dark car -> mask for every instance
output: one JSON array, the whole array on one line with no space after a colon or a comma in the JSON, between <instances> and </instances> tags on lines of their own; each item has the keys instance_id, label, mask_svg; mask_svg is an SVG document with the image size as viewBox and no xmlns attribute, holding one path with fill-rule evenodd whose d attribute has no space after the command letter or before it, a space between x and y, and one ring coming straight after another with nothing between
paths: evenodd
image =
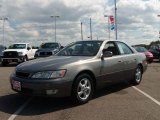
<instances>
[{"instance_id":1,"label":"dark car","mask_svg":"<svg viewBox=\"0 0 160 120\"><path fill-rule=\"evenodd\" d=\"M62 47L60 43L53 42L49 42L47 43L42 43L40 47L36 52L35 54L35 58L42 57L46 57L51 56L55 54L61 49L62 49Z\"/></svg>"},{"instance_id":2,"label":"dark car","mask_svg":"<svg viewBox=\"0 0 160 120\"><path fill-rule=\"evenodd\" d=\"M143 72L147 69L147 63L145 55L136 51L130 47L126 43L119 41L105 41L96 40L92 41L78 41L69 45L63 49L54 56L49 56L51 57L37 59L23 63L17 66L13 74L11 75L10 80L11 86L13 90L23 94L39 95L59 97L72 96L73 100L80 103L85 103L89 101L93 95L95 90L105 85L111 84L128 80L135 84L140 84L142 77Z\"/></svg>"},{"instance_id":3,"label":"dark car","mask_svg":"<svg viewBox=\"0 0 160 120\"><path fill-rule=\"evenodd\" d=\"M148 63L151 63L153 60L153 54L146 49L145 47L135 46L133 47L135 48L137 52L144 53L147 59Z\"/></svg>"},{"instance_id":4,"label":"dark car","mask_svg":"<svg viewBox=\"0 0 160 120\"><path fill-rule=\"evenodd\" d=\"M157 45L151 45L149 51L153 54L154 58L154 59L158 59L160 62L160 44L155 44Z\"/></svg>"}]
</instances>

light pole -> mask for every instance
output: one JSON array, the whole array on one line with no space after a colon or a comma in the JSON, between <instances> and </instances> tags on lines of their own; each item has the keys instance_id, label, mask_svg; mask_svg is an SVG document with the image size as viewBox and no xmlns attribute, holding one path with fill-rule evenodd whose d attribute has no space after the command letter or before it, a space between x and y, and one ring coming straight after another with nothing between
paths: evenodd
<instances>
[{"instance_id":1,"label":"light pole","mask_svg":"<svg viewBox=\"0 0 160 120\"><path fill-rule=\"evenodd\" d=\"M5 35L4 37L5 29L4 31L5 27L4 28L5 24L5 20L8 20L8 18L6 17L2 18L0 18L1 21L2 19L3 23L3 44L4 46L4 41L5 37L4 39Z\"/></svg>"},{"instance_id":2,"label":"light pole","mask_svg":"<svg viewBox=\"0 0 160 120\"><path fill-rule=\"evenodd\" d=\"M91 17L90 19L90 37L92 41L92 28Z\"/></svg>"},{"instance_id":3,"label":"light pole","mask_svg":"<svg viewBox=\"0 0 160 120\"><path fill-rule=\"evenodd\" d=\"M108 17L108 37L110 41L110 26L109 17L112 15L104 15L104 17Z\"/></svg>"},{"instance_id":4,"label":"light pole","mask_svg":"<svg viewBox=\"0 0 160 120\"><path fill-rule=\"evenodd\" d=\"M159 31L159 39L160 37L160 29ZM160 17L160 15L157 15L157 17Z\"/></svg>"},{"instance_id":5,"label":"light pole","mask_svg":"<svg viewBox=\"0 0 160 120\"><path fill-rule=\"evenodd\" d=\"M81 40L83 40L83 25L82 27L83 23L81 21Z\"/></svg>"},{"instance_id":6,"label":"light pole","mask_svg":"<svg viewBox=\"0 0 160 120\"><path fill-rule=\"evenodd\" d=\"M116 0L114 0L115 6L115 35L117 41L117 9Z\"/></svg>"},{"instance_id":7,"label":"light pole","mask_svg":"<svg viewBox=\"0 0 160 120\"><path fill-rule=\"evenodd\" d=\"M59 18L61 16L50 16L51 18L55 18L55 43L56 41L56 18Z\"/></svg>"}]
</instances>

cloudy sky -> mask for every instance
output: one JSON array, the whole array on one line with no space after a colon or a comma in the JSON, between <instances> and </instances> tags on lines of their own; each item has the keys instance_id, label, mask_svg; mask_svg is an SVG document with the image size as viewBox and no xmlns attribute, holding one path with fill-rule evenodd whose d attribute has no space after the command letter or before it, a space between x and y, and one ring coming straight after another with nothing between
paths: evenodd
<instances>
[{"instance_id":1,"label":"cloudy sky","mask_svg":"<svg viewBox=\"0 0 160 120\"><path fill-rule=\"evenodd\" d=\"M89 26L91 17L92 21L92 29L93 39L108 39L108 33L107 26L108 28L107 19L104 15L114 15L114 0L0 0L0 18L9 18L6 21L0 20L0 44L8 45L17 42L28 42L32 44L37 46L44 42L55 41L54 26L54 19L49 16L56 15L61 16L57 20L57 41L64 45L74 41L81 40L81 27L80 23L83 22L83 38L89 41L90 31ZM160 21L160 17L156 16L160 14L160 0L117 0L117 7L118 39L128 42L131 45L145 43L143 44L148 44L152 41L155 41L159 39ZM111 39L115 40L115 31L111 31ZM3 21L4 23L4 41L3 38Z\"/></svg>"}]
</instances>

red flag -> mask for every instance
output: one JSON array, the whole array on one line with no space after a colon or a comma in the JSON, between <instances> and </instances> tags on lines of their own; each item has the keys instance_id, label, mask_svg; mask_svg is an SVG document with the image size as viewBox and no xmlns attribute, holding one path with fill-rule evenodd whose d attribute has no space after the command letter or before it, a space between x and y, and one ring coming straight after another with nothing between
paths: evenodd
<instances>
[{"instance_id":1,"label":"red flag","mask_svg":"<svg viewBox=\"0 0 160 120\"><path fill-rule=\"evenodd\" d=\"M114 23L114 17L113 16L109 16L110 22L113 23Z\"/></svg>"},{"instance_id":2,"label":"red flag","mask_svg":"<svg viewBox=\"0 0 160 120\"><path fill-rule=\"evenodd\" d=\"M113 16L109 16L109 18L111 25L111 30L114 30L115 28L114 21L114 17Z\"/></svg>"}]
</instances>

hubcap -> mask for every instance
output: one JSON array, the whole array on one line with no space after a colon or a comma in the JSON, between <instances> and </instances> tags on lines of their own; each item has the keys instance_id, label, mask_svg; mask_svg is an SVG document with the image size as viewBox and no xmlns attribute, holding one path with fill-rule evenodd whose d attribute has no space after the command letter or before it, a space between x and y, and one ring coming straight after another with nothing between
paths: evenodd
<instances>
[{"instance_id":1,"label":"hubcap","mask_svg":"<svg viewBox=\"0 0 160 120\"><path fill-rule=\"evenodd\" d=\"M142 77L140 68L137 68L136 70L135 79L136 77L136 81L138 84L141 80L141 76Z\"/></svg>"},{"instance_id":2,"label":"hubcap","mask_svg":"<svg viewBox=\"0 0 160 120\"><path fill-rule=\"evenodd\" d=\"M85 100L88 98L91 92L91 84L89 80L90 79L85 78L83 79L79 82L77 90L78 96L80 99Z\"/></svg>"}]
</instances>

